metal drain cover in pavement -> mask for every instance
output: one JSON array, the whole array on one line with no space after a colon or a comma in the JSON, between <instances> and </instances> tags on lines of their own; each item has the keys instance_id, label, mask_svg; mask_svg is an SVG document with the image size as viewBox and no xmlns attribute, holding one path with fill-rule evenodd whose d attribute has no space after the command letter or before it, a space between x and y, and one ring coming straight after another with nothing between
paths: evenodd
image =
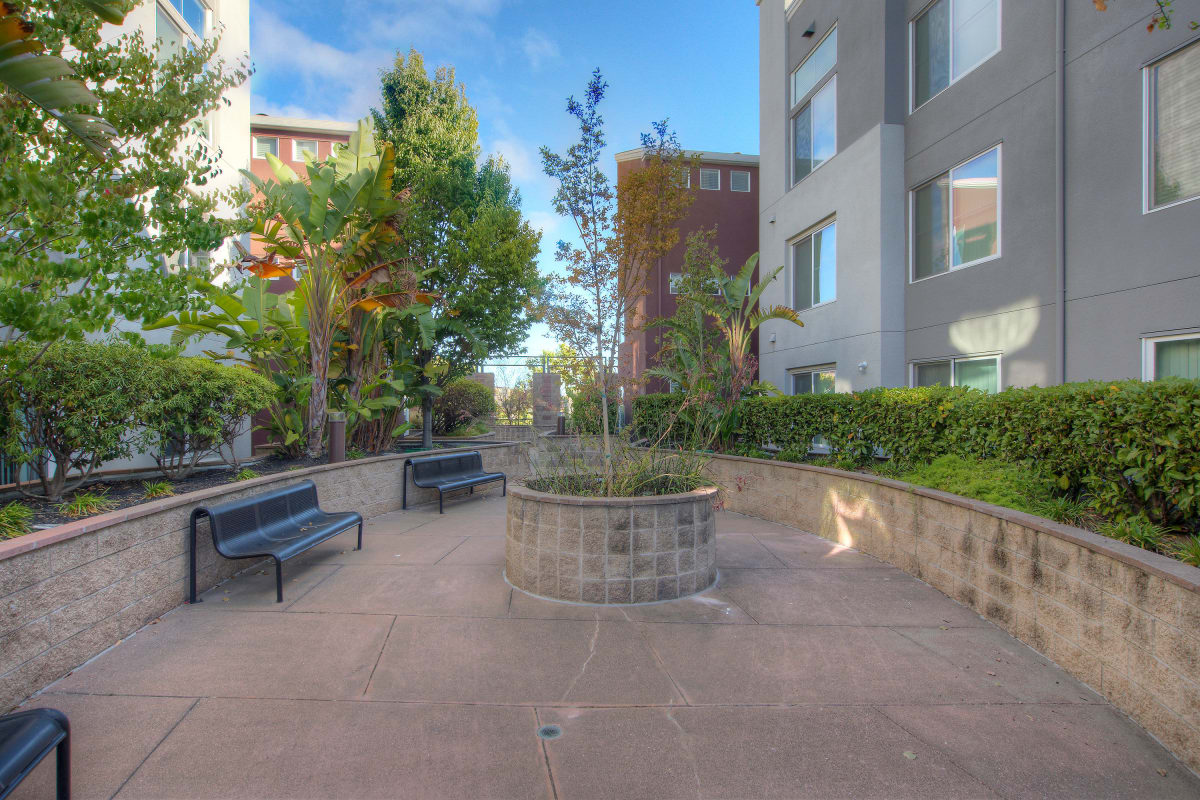
<instances>
[{"instance_id":1,"label":"metal drain cover in pavement","mask_svg":"<svg viewBox=\"0 0 1200 800\"><path fill-rule=\"evenodd\" d=\"M537 736L545 740L551 740L559 738L563 735L563 729L558 725L551 724L539 727L537 731Z\"/></svg>"}]
</instances>

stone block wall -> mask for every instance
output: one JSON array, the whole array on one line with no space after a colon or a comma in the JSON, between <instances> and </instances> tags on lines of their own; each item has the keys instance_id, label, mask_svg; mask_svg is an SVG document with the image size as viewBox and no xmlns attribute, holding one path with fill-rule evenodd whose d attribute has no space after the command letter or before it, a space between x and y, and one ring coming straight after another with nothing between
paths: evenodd
<instances>
[{"instance_id":1,"label":"stone block wall","mask_svg":"<svg viewBox=\"0 0 1200 800\"><path fill-rule=\"evenodd\" d=\"M190 513L195 506L231 500L310 479L316 483L321 504L330 511L358 511L368 518L400 508L403 455L390 455L276 474L227 486L215 487L125 509L0 542L0 711L6 710L186 600L187 587ZM228 561L215 553L205 521L198 531L198 586L202 591L254 564L249 560ZM483 454L485 468L519 477L525 474L528 444L490 444L472 446ZM435 500L437 494L409 486L409 505Z\"/></svg>"},{"instance_id":2,"label":"stone block wall","mask_svg":"<svg viewBox=\"0 0 1200 800\"><path fill-rule=\"evenodd\" d=\"M710 472L722 488L726 509L790 525L862 551L898 567L971 608L1043 654L1092 687L1146 729L1192 768L1200 771L1200 569L1084 530L966 498L867 475L822 468L719 455L710 463Z\"/></svg>"},{"instance_id":3,"label":"stone block wall","mask_svg":"<svg viewBox=\"0 0 1200 800\"><path fill-rule=\"evenodd\" d=\"M700 489L688 494L625 498L566 497L515 486L508 506L505 574L510 583L527 592L557 600L601 604L625 604L671 600L707 589L716 581L715 548L714 488Z\"/></svg>"}]
</instances>

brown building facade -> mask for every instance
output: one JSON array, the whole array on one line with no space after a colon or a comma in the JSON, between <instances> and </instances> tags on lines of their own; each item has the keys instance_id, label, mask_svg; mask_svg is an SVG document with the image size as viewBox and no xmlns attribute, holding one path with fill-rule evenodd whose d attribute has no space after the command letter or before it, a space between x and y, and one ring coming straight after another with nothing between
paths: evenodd
<instances>
[{"instance_id":1,"label":"brown building facade","mask_svg":"<svg viewBox=\"0 0 1200 800\"><path fill-rule=\"evenodd\" d=\"M672 285L681 273L688 235L702 229L716 228L714 243L721 257L727 260L726 273L734 275L750 256L758 251L758 155L702 151L690 153L698 158L699 166L690 170L688 187L695 199L680 227L679 243L649 270L646 295L639 303L636 315L640 320L672 316L678 308ZM656 365L661 343L659 333L652 329L627 331L621 354L621 370L623 377L632 378L634 388L625 397L626 420L631 418L631 394L668 391L669 387L659 379L643 379L645 369ZM618 182L641 167L644 151L640 148L616 154ZM757 353L757 339L750 352Z\"/></svg>"}]
</instances>

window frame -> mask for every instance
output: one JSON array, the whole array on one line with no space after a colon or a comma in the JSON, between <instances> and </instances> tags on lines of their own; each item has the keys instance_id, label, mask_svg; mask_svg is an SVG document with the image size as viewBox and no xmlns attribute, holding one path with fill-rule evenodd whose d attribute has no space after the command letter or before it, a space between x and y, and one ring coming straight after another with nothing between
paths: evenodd
<instances>
[{"instance_id":1,"label":"window frame","mask_svg":"<svg viewBox=\"0 0 1200 800\"><path fill-rule=\"evenodd\" d=\"M720 168L714 167L699 167L700 175L698 185L699 190L714 191L721 191L721 172ZM716 187L709 188L704 186L704 172L716 173L717 183Z\"/></svg>"},{"instance_id":2,"label":"window frame","mask_svg":"<svg viewBox=\"0 0 1200 800\"><path fill-rule=\"evenodd\" d=\"M948 65L950 76L947 85L919 104L916 104L914 75L915 63L915 23L931 10L933 6L943 0L931 0L908 21L908 52L907 75L909 107L908 113L912 114L949 89L1001 52L1003 48L1003 0L996 0L997 45L995 49L979 60L976 64L956 78L954 76L955 61L953 44L954 0L944 0L950 4L949 26L951 34L948 44Z\"/></svg>"},{"instance_id":3,"label":"window frame","mask_svg":"<svg viewBox=\"0 0 1200 800\"><path fill-rule=\"evenodd\" d=\"M1180 333L1148 336L1141 337L1142 381L1153 381L1159 379L1155 376L1156 368L1156 344L1164 342L1200 339L1200 329L1194 329Z\"/></svg>"},{"instance_id":4,"label":"window frame","mask_svg":"<svg viewBox=\"0 0 1200 800\"><path fill-rule=\"evenodd\" d=\"M677 289L676 281L682 281L683 273L681 272L668 272L668 293L673 296L679 295L680 293Z\"/></svg>"},{"instance_id":5,"label":"window frame","mask_svg":"<svg viewBox=\"0 0 1200 800\"><path fill-rule=\"evenodd\" d=\"M909 283L912 284L951 274L981 264L999 259L1003 254L1002 236L1003 232L1003 142L1001 141L969 157L949 168L915 185L908 190L908 218L906 234L908 241ZM997 152L997 177L996 214L997 240L996 253L976 260L955 266L949 263L947 270L919 278L915 276L915 193L935 182L943 175L949 176L955 170L993 151ZM947 220L953 239L953 188L951 184L947 207Z\"/></svg>"},{"instance_id":6,"label":"window frame","mask_svg":"<svg viewBox=\"0 0 1200 800\"><path fill-rule=\"evenodd\" d=\"M314 162L318 157L320 140L313 138L300 138L292 137L291 141L292 145L292 161L303 162L302 153L298 146L298 142L312 142L314 146L313 151L313 156Z\"/></svg>"},{"instance_id":7,"label":"window frame","mask_svg":"<svg viewBox=\"0 0 1200 800\"><path fill-rule=\"evenodd\" d=\"M210 4L204 0L197 0L198 4L204 9L206 32L195 32L179 10L168 0L156 0L155 6L164 11L169 18L182 33L193 41L193 45L200 46L206 37L208 30L213 27L213 10Z\"/></svg>"},{"instance_id":8,"label":"window frame","mask_svg":"<svg viewBox=\"0 0 1200 800\"><path fill-rule=\"evenodd\" d=\"M752 181L751 172L748 170L730 170L730 192L747 193L752 193ZM743 190L735 189L734 175L745 175L747 188Z\"/></svg>"},{"instance_id":9,"label":"window frame","mask_svg":"<svg viewBox=\"0 0 1200 800\"><path fill-rule=\"evenodd\" d=\"M1194 37L1156 57L1142 66L1142 211L1143 215L1171 208L1200 199L1200 193L1189 197L1158 205L1153 205L1153 159L1151 150L1153 145L1150 98L1151 94L1151 72L1158 64L1192 46L1200 47L1200 37Z\"/></svg>"},{"instance_id":10,"label":"window frame","mask_svg":"<svg viewBox=\"0 0 1200 800\"><path fill-rule=\"evenodd\" d=\"M274 139L276 143L274 155L277 159L279 156L279 136L275 135L252 135L252 159L265 160L265 156L259 154L258 145L259 139Z\"/></svg>"},{"instance_id":11,"label":"window frame","mask_svg":"<svg viewBox=\"0 0 1200 800\"><path fill-rule=\"evenodd\" d=\"M810 239L825 230L837 224L837 216L832 216L810 228L806 232L787 241L788 254L791 261L790 278L790 284L787 288L789 295L789 307L798 314L833 304L837 301L836 281L837 277L836 230L834 239L835 249L834 271L835 289L833 298L809 306L802 309L795 307L796 275L795 252L795 246L805 239ZM810 283L812 266L810 262Z\"/></svg>"},{"instance_id":12,"label":"window frame","mask_svg":"<svg viewBox=\"0 0 1200 800\"><path fill-rule=\"evenodd\" d=\"M834 387L834 391L829 393L837 393L836 385L837 377L837 363L833 362L815 365L790 368L785 371L788 376L788 396L799 396L795 389L795 381L796 377L806 374L810 376L810 388L811 386L811 376L820 373L831 373L833 377ZM808 394L816 394L810 391Z\"/></svg>"},{"instance_id":13,"label":"window frame","mask_svg":"<svg viewBox=\"0 0 1200 800\"><path fill-rule=\"evenodd\" d=\"M956 362L984 360L992 359L996 362L997 392L1004 390L1003 371L1003 351L995 351L936 358L916 359L909 362L909 388L917 388L916 379L918 366L926 364L933 364L947 362L951 365L951 387L958 386L955 368Z\"/></svg>"},{"instance_id":14,"label":"window frame","mask_svg":"<svg viewBox=\"0 0 1200 800\"><path fill-rule=\"evenodd\" d=\"M786 140L789 146L785 161L787 165L789 190L797 186L834 158L840 152L838 138L838 104L836 80L838 73L838 54L836 50L834 65L830 71L814 84L810 90L790 105L787 118L787 131ZM831 83L833 94L833 119L834 147L832 155L797 180L795 172L796 146L795 135L795 125L796 119L806 107L810 107L815 97ZM793 98L795 74L828 38L839 29L836 21L819 41L815 43L806 56L787 76L787 94L789 101ZM810 141L812 122L810 113Z\"/></svg>"},{"instance_id":15,"label":"window frame","mask_svg":"<svg viewBox=\"0 0 1200 800\"><path fill-rule=\"evenodd\" d=\"M691 189L690 179L692 170L691 167L685 167L680 170L680 175L683 179L682 184L680 188Z\"/></svg>"}]
</instances>

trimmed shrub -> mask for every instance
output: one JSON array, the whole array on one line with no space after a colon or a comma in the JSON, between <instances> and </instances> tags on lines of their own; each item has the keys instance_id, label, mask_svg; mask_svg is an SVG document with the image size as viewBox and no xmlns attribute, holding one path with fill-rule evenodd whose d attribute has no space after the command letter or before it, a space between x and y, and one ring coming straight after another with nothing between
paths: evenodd
<instances>
[{"instance_id":1,"label":"trimmed shrub","mask_svg":"<svg viewBox=\"0 0 1200 800\"><path fill-rule=\"evenodd\" d=\"M486 385L464 378L449 382L442 394L433 401L432 423L433 433L437 435L445 435L461 425L493 414L496 408L493 390Z\"/></svg>"},{"instance_id":2,"label":"trimmed shrub","mask_svg":"<svg viewBox=\"0 0 1200 800\"><path fill-rule=\"evenodd\" d=\"M928 463L943 455L956 455L972 459L993 459L1033 467L1052 481L1058 492L1075 499L1085 494L1098 512L1117 521L1140 514L1155 524L1174 529L1200 529L1200 380L1169 379L1158 381L1085 382L1049 387L1014 388L990 395L964 388L874 389L858 393L745 398L741 403L741 444L761 449L776 448L793 457L806 451L820 435L835 457L863 462L875 454L914 464ZM645 395L634 399L634 416L641 428L658 425L670 403L664 395Z\"/></svg>"},{"instance_id":3,"label":"trimmed shrub","mask_svg":"<svg viewBox=\"0 0 1200 800\"><path fill-rule=\"evenodd\" d=\"M41 353L40 345L18 344L8 369L21 372L19 377L4 384L5 448L16 461L28 464L41 492L27 486L21 492L58 503L66 492L80 485L103 463L133 454L134 439L127 434L135 427L144 398L152 389L146 364L150 355L146 348L116 341L110 342L56 342Z\"/></svg>"},{"instance_id":4,"label":"trimmed shrub","mask_svg":"<svg viewBox=\"0 0 1200 800\"><path fill-rule=\"evenodd\" d=\"M1028 513L1037 514L1042 504L1052 497L1052 484L1024 466L994 459L969 459L954 455L943 455L926 464L922 464L896 475L899 480L972 498Z\"/></svg>"},{"instance_id":5,"label":"trimmed shrub","mask_svg":"<svg viewBox=\"0 0 1200 800\"><path fill-rule=\"evenodd\" d=\"M157 360L151 364L153 390L139 413L146 444L164 476L172 480L179 480L191 474L201 459L210 454L217 456L234 468L240 466L234 448L235 439L243 432L248 417L271 404L275 398L275 385L266 378L244 367L225 365L202 357L176 357Z\"/></svg>"},{"instance_id":6,"label":"trimmed shrub","mask_svg":"<svg viewBox=\"0 0 1200 800\"><path fill-rule=\"evenodd\" d=\"M599 388L589 387L571 395L570 411L567 421L571 432L580 435L598 435L602 433L602 420L600 412L601 402ZM618 423L618 412L619 404L615 397L610 397L608 411L610 432L616 432Z\"/></svg>"}]
</instances>

